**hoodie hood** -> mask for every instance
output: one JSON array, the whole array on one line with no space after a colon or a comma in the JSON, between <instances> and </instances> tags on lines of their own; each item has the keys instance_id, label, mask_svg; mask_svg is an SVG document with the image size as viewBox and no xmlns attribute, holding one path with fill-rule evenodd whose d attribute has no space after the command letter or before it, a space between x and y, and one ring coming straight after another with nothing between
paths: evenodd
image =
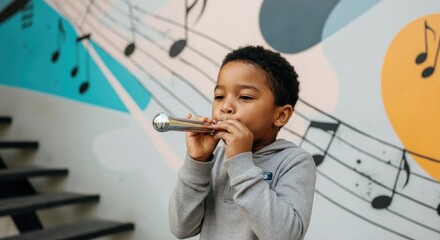
<instances>
[{"instance_id":1,"label":"hoodie hood","mask_svg":"<svg viewBox=\"0 0 440 240\"><path fill-rule=\"evenodd\" d=\"M284 139L277 139L272 143L253 153L253 157L255 161L256 160L263 158L267 158L267 157L275 154L288 148L295 148L298 146L293 143Z\"/></svg>"}]
</instances>

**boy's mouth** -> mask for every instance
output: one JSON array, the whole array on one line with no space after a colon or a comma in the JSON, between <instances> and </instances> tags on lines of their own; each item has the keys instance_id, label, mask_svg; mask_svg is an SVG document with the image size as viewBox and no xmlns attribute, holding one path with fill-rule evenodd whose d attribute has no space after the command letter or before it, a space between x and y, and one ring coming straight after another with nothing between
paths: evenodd
<instances>
[{"instance_id":1,"label":"boy's mouth","mask_svg":"<svg viewBox=\"0 0 440 240\"><path fill-rule=\"evenodd\" d=\"M217 123L229 120L231 119L219 119L218 118Z\"/></svg>"},{"instance_id":2,"label":"boy's mouth","mask_svg":"<svg viewBox=\"0 0 440 240\"><path fill-rule=\"evenodd\" d=\"M237 119L232 119L228 118L226 119L220 119L216 120L216 124L217 124L224 121L230 120L234 120L241 121Z\"/></svg>"}]
</instances>

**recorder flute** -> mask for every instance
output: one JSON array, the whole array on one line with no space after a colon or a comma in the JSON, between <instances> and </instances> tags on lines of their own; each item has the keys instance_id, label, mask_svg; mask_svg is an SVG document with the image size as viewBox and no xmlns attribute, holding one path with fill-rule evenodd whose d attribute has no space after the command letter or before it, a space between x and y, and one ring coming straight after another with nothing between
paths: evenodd
<instances>
[{"instance_id":1,"label":"recorder flute","mask_svg":"<svg viewBox=\"0 0 440 240\"><path fill-rule=\"evenodd\" d=\"M175 131L183 131L203 133L213 133L212 124L194 120L181 118L172 117L165 113L159 113L154 117L152 122L153 126L156 130L160 132Z\"/></svg>"}]
</instances>

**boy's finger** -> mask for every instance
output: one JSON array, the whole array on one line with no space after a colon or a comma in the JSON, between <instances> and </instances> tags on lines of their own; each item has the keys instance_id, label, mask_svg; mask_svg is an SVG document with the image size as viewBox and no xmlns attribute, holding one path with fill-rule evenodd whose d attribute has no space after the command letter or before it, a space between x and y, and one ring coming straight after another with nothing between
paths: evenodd
<instances>
[{"instance_id":1,"label":"boy's finger","mask_svg":"<svg viewBox=\"0 0 440 240\"><path fill-rule=\"evenodd\" d=\"M223 130L230 133L233 133L238 131L238 128L233 125L233 124L226 122L222 122L218 124L212 126L214 130Z\"/></svg>"},{"instance_id":2,"label":"boy's finger","mask_svg":"<svg viewBox=\"0 0 440 240\"><path fill-rule=\"evenodd\" d=\"M215 130L219 130L220 129L225 130L231 133L235 133L245 131L247 130L247 127L242 123L236 120L227 120L217 123L219 124L213 125L213 127Z\"/></svg>"},{"instance_id":3,"label":"boy's finger","mask_svg":"<svg viewBox=\"0 0 440 240\"><path fill-rule=\"evenodd\" d=\"M225 141L226 141L229 136L227 136L231 134L230 133L222 131L217 131L213 136L215 140L221 140L221 139Z\"/></svg>"}]
</instances>

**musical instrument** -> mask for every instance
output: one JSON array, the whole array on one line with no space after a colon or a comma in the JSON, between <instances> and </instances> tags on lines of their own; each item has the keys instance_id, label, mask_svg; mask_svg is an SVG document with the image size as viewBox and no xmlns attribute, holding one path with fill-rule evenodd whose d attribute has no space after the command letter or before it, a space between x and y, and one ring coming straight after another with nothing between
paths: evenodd
<instances>
[{"instance_id":1,"label":"musical instrument","mask_svg":"<svg viewBox=\"0 0 440 240\"><path fill-rule=\"evenodd\" d=\"M199 121L188 119L173 117L165 113L159 113L154 117L152 122L153 126L158 132L177 131L183 131L203 133L209 133L213 134L215 132L212 128L212 123L206 123Z\"/></svg>"}]
</instances>

